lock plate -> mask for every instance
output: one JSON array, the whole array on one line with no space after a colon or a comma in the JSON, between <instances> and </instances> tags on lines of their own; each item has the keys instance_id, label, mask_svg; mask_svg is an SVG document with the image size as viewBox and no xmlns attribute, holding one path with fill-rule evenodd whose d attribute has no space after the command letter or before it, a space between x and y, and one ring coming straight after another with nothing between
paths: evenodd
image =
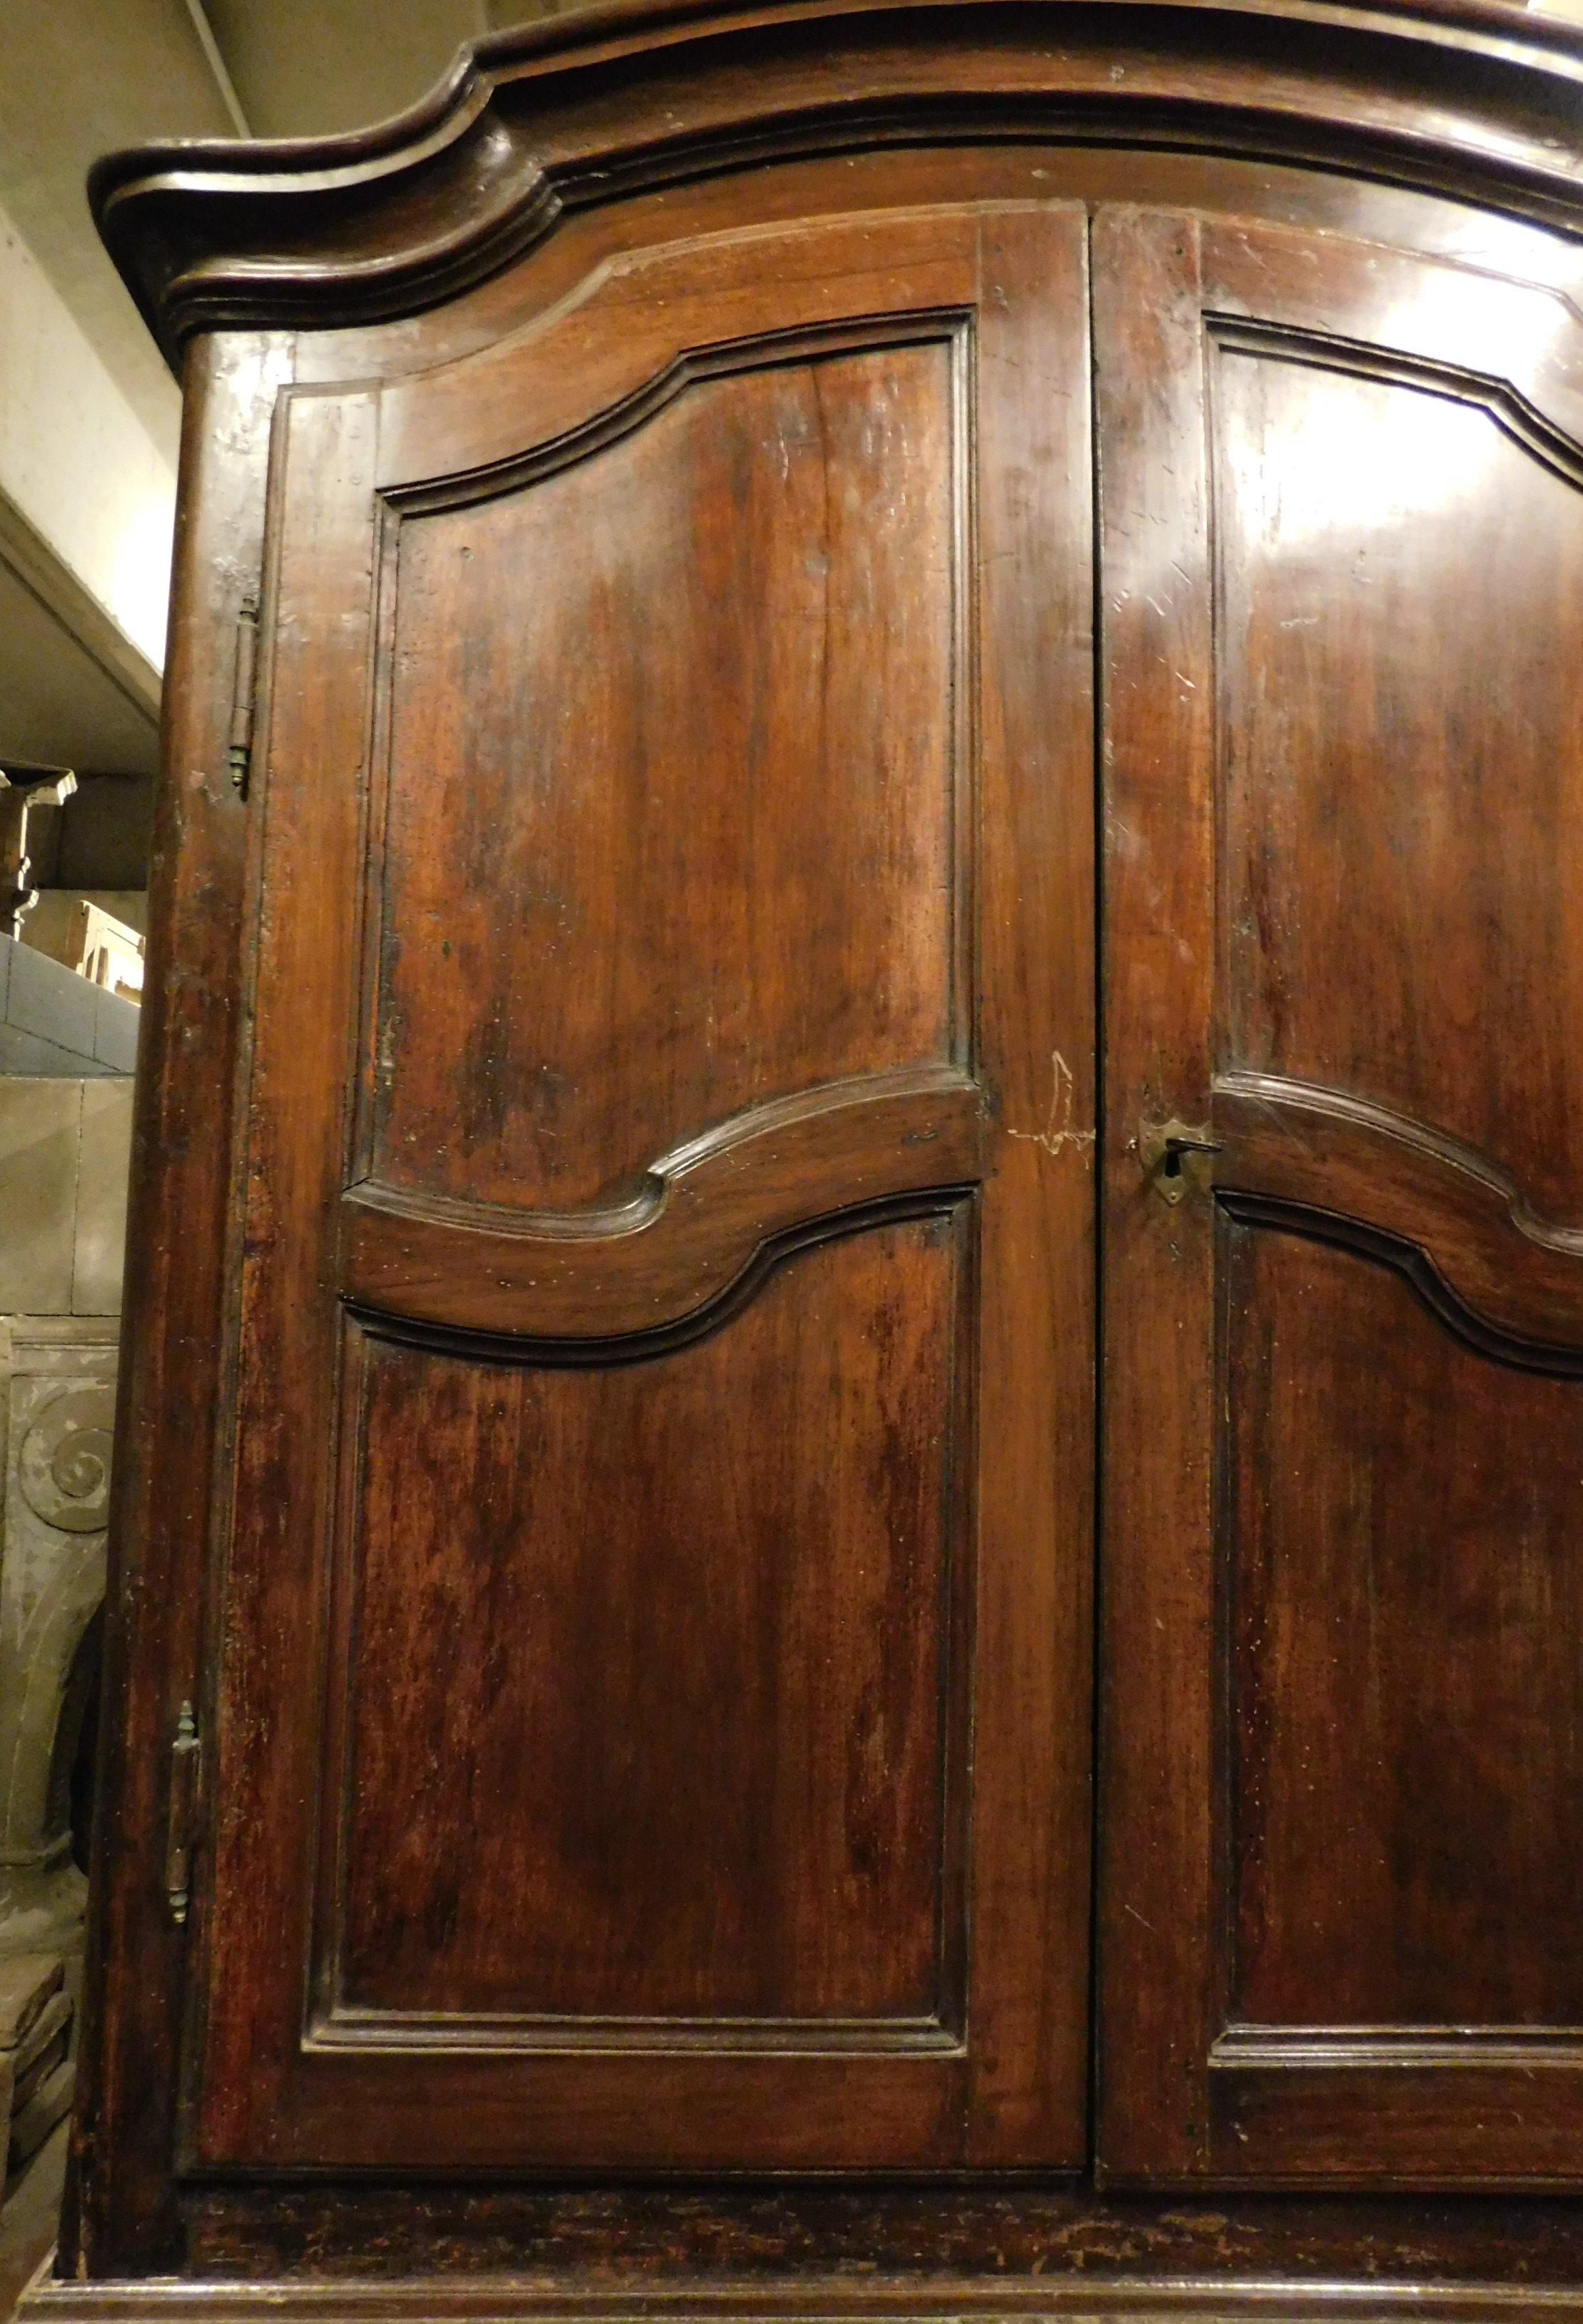
<instances>
[{"instance_id":1,"label":"lock plate","mask_svg":"<svg viewBox=\"0 0 1583 2324\"><path fill-rule=\"evenodd\" d=\"M1146 1121L1140 1125L1137 1142L1140 1163L1152 1187L1167 1204L1174 1207L1194 1187L1206 1190L1211 1183L1210 1162L1221 1149L1221 1142L1214 1139L1208 1125L1192 1125L1175 1116L1161 1122Z\"/></svg>"}]
</instances>

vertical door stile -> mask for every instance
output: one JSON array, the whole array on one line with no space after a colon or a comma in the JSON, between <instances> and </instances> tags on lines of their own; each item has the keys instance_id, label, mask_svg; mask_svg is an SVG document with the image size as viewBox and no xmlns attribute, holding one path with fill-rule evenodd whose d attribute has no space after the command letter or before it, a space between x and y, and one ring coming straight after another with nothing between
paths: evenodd
<instances>
[{"instance_id":1,"label":"vertical door stile","mask_svg":"<svg viewBox=\"0 0 1583 2324\"><path fill-rule=\"evenodd\" d=\"M1207 1418L1212 1359L1213 1222L1208 1203L1163 1204L1146 1176L1138 1140L1146 1122L1208 1119L1213 977L1213 691L1198 227L1191 218L1116 208L1097 214L1093 248L1102 746L1105 1077L1102 1564L1101 1572L1097 2162L1104 2176L1191 2173L1206 2151L1200 2068L1210 2032L1210 1770L1206 1709L1215 1624Z\"/></svg>"},{"instance_id":2,"label":"vertical door stile","mask_svg":"<svg viewBox=\"0 0 1583 2324\"><path fill-rule=\"evenodd\" d=\"M982 1199L980 1571L976 1655L986 1677L977 1704L972 2108L967 2151L977 2164L1081 2163L1086 2152L1094 1368L1094 1103L1091 524L1086 237L1081 212L1059 207L984 218L980 227L979 558L981 576L980 1071L995 1108L991 1169Z\"/></svg>"}]
</instances>

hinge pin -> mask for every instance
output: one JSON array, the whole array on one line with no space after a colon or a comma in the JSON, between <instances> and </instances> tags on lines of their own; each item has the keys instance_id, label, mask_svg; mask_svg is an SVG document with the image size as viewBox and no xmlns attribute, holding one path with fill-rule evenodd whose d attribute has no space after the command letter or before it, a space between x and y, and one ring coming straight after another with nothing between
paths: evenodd
<instances>
[{"instance_id":1,"label":"hinge pin","mask_svg":"<svg viewBox=\"0 0 1583 2324\"><path fill-rule=\"evenodd\" d=\"M235 661L227 754L231 780L239 793L245 796L248 782L253 728L259 610L257 598L250 596L244 601L237 613Z\"/></svg>"},{"instance_id":2,"label":"hinge pin","mask_svg":"<svg viewBox=\"0 0 1583 2324\"><path fill-rule=\"evenodd\" d=\"M165 1881L167 1901L175 1924L185 1924L190 1900L192 1839L200 1743L191 1703L184 1701L179 1709L170 1755Z\"/></svg>"}]
</instances>

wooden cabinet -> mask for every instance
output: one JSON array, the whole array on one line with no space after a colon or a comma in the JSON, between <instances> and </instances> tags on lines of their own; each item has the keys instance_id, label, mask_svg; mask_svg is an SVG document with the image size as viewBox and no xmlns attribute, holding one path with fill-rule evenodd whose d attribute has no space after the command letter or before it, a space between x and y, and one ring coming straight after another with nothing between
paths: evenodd
<instances>
[{"instance_id":1,"label":"wooden cabinet","mask_svg":"<svg viewBox=\"0 0 1583 2324\"><path fill-rule=\"evenodd\" d=\"M1583 1099L1583 332L1551 290L1284 226L1133 211L1095 220L1107 778L1107 1501L1100 2155L1118 2172L1246 2180L1577 2181L1583 2158L1583 1884L1578 1425L1583 1416L1575 1130ZM1168 1220L1141 1191L1131 1134L1168 1110L1208 1125Z\"/></svg>"},{"instance_id":2,"label":"wooden cabinet","mask_svg":"<svg viewBox=\"0 0 1583 2324\"><path fill-rule=\"evenodd\" d=\"M1081 1061L1061 1102L1091 1119L1093 1020L1086 220L1078 208L982 205L668 243L594 276L545 321L382 388L287 394L281 418L257 782L259 937L244 1141L235 1470L211 1726L221 1813L196 1946L205 2001L191 2135L206 2163L622 2167L1081 2163L1085 2152L1092 1314L1091 1156L1076 1134L1063 1169L1035 1140L1055 1055Z\"/></svg>"},{"instance_id":3,"label":"wooden cabinet","mask_svg":"<svg viewBox=\"0 0 1583 2324\"><path fill-rule=\"evenodd\" d=\"M1583 2307L1583 65L1578 35L1495 8L1095 5L745 11L710 7L560 21L488 44L424 113L336 145L122 156L96 176L100 225L186 381L189 412L116 1526L120 1562L84 2106L60 2276L32 2303L78 2322L190 2307L335 2317L958 2314L1489 2315Z\"/></svg>"}]
</instances>

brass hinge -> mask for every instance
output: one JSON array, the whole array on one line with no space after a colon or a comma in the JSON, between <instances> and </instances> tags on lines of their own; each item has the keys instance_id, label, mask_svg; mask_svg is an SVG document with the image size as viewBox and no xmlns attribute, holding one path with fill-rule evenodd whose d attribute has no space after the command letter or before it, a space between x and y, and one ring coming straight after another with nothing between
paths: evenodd
<instances>
[{"instance_id":1,"label":"brass hinge","mask_svg":"<svg viewBox=\"0 0 1583 2324\"><path fill-rule=\"evenodd\" d=\"M174 1922L180 1926L186 1922L190 1898L191 1871L201 1745L190 1702L181 1703L170 1750L165 1872L166 1898Z\"/></svg>"},{"instance_id":2,"label":"brass hinge","mask_svg":"<svg viewBox=\"0 0 1583 2324\"><path fill-rule=\"evenodd\" d=\"M236 646L227 755L231 779L237 791L245 798L248 784L253 730L256 668L259 625L259 605L256 597L248 596L239 608L236 623Z\"/></svg>"}]
</instances>

